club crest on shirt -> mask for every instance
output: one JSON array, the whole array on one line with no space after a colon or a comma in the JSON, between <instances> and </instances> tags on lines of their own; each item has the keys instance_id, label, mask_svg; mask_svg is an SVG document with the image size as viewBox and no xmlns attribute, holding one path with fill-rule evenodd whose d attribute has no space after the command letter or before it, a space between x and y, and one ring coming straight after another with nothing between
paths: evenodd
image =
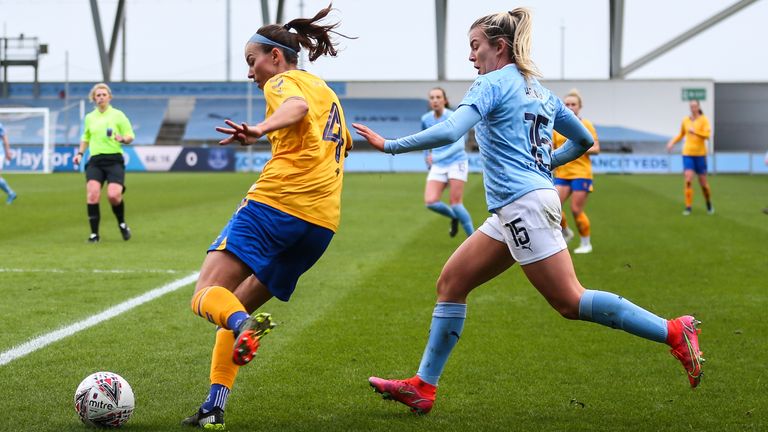
<instances>
[{"instance_id":1,"label":"club crest on shirt","mask_svg":"<svg viewBox=\"0 0 768 432\"><path fill-rule=\"evenodd\" d=\"M284 80L282 77L275 82L274 81L271 87L277 94L281 94L282 92L282 88L281 88L284 82Z\"/></svg>"},{"instance_id":2,"label":"club crest on shirt","mask_svg":"<svg viewBox=\"0 0 768 432\"><path fill-rule=\"evenodd\" d=\"M542 100L544 99L543 95L537 90L539 89L530 86L526 86L525 88L525 92L528 97Z\"/></svg>"}]
</instances>

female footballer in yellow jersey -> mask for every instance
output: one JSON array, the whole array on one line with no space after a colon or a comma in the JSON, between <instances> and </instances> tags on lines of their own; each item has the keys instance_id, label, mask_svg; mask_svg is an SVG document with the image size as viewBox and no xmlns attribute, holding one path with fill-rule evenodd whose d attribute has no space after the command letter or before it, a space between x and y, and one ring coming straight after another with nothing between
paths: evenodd
<instances>
[{"instance_id":1,"label":"female footballer in yellow jersey","mask_svg":"<svg viewBox=\"0 0 768 432\"><path fill-rule=\"evenodd\" d=\"M685 208L682 215L690 215L692 210L693 191L692 184L694 172L697 176L705 199L708 214L714 214L714 208L711 201L711 192L707 180L707 163L706 159L707 151L706 140L710 138L711 130L710 122L701 109L699 100L692 100L689 104L691 114L683 119L679 134L670 140L667 144L667 150L671 151L675 144L685 137L685 141L682 149L685 185L684 191L685 201Z\"/></svg>"},{"instance_id":2,"label":"female footballer in yellow jersey","mask_svg":"<svg viewBox=\"0 0 768 432\"><path fill-rule=\"evenodd\" d=\"M229 135L219 143L253 144L263 135L268 136L272 149L272 157L224 229L208 250L191 303L193 312L218 326L211 364L209 395L197 412L183 421L183 425L213 429L224 429L224 408L239 367L251 361L259 346L260 338L274 327L268 313L250 314L273 297L288 301L300 276L318 260L329 244L339 224L344 159L353 144L338 97L323 80L305 71L297 69L298 53L302 47L307 48L310 62L323 55L336 56L337 52L329 35L339 24L319 24L331 10L330 5L309 19L295 19L284 25L267 25L260 28L245 45L245 58L249 68L249 76L264 92L267 107L265 120L253 126L226 121L228 127L216 127L217 131Z\"/></svg>"},{"instance_id":3,"label":"female footballer in yellow jersey","mask_svg":"<svg viewBox=\"0 0 768 432\"><path fill-rule=\"evenodd\" d=\"M590 237L591 233L591 225L589 219L584 211L589 193L593 191L593 176L590 155L599 153L599 143L596 131L593 125L589 120L581 118L579 114L582 107L582 98L578 91L574 89L569 92L564 99L564 105L572 111L578 117L594 138L594 144L586 153L574 160L557 168L554 172L554 182L562 205L571 196L570 207L580 235L580 246L574 249L574 253L581 254L590 253L592 249ZM574 236L572 229L568 228L564 210L561 219L561 225L566 243ZM565 143L566 138L555 131L553 135L553 148L558 148Z\"/></svg>"}]
</instances>

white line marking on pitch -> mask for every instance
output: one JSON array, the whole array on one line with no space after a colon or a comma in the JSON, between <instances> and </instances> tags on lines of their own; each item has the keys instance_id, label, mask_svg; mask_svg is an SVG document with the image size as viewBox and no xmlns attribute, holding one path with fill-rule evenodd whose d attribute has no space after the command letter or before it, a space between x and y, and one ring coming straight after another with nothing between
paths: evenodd
<instances>
[{"instance_id":1,"label":"white line marking on pitch","mask_svg":"<svg viewBox=\"0 0 768 432\"><path fill-rule=\"evenodd\" d=\"M116 274L131 273L154 273L173 274L187 272L182 270L149 269L33 269L11 268L0 268L0 273L112 273Z\"/></svg>"},{"instance_id":2,"label":"white line marking on pitch","mask_svg":"<svg viewBox=\"0 0 768 432\"><path fill-rule=\"evenodd\" d=\"M102 312L70 325L35 338L0 354L0 366L4 365L53 343L121 314L127 311L197 281L199 272L190 275L150 291L112 307Z\"/></svg>"}]
</instances>

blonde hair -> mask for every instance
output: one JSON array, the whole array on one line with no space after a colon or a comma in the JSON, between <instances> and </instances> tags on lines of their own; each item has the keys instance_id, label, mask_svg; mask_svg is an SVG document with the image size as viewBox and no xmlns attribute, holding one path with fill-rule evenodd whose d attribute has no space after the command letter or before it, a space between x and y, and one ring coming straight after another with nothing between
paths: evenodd
<instances>
[{"instance_id":1,"label":"blonde hair","mask_svg":"<svg viewBox=\"0 0 768 432\"><path fill-rule=\"evenodd\" d=\"M575 97L578 101L579 107L583 106L582 98L580 92L575 88L573 88L567 93L565 97Z\"/></svg>"},{"instance_id":2,"label":"blonde hair","mask_svg":"<svg viewBox=\"0 0 768 432\"><path fill-rule=\"evenodd\" d=\"M532 34L532 14L528 8L516 8L511 11L492 14L479 18L471 25L470 30L480 28L488 40L492 43L501 38L509 48L511 62L515 64L526 79L533 77L540 77L541 74L531 58Z\"/></svg>"},{"instance_id":3,"label":"blonde hair","mask_svg":"<svg viewBox=\"0 0 768 432\"><path fill-rule=\"evenodd\" d=\"M112 98L112 93L110 87L105 83L96 83L92 88L89 93L89 99L91 102L95 102L95 94L97 90L101 89L105 89L111 98Z\"/></svg>"}]
</instances>

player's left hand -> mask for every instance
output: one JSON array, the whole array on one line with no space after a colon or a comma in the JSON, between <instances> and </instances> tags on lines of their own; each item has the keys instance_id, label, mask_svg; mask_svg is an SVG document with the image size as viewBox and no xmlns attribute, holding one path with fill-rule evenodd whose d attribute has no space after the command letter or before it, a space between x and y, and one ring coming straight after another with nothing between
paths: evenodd
<instances>
[{"instance_id":1,"label":"player's left hand","mask_svg":"<svg viewBox=\"0 0 768 432\"><path fill-rule=\"evenodd\" d=\"M365 125L357 123L353 123L352 125L361 136L367 140L369 144L378 150L384 152L384 147L385 139L381 136L373 131Z\"/></svg>"}]
</instances>

